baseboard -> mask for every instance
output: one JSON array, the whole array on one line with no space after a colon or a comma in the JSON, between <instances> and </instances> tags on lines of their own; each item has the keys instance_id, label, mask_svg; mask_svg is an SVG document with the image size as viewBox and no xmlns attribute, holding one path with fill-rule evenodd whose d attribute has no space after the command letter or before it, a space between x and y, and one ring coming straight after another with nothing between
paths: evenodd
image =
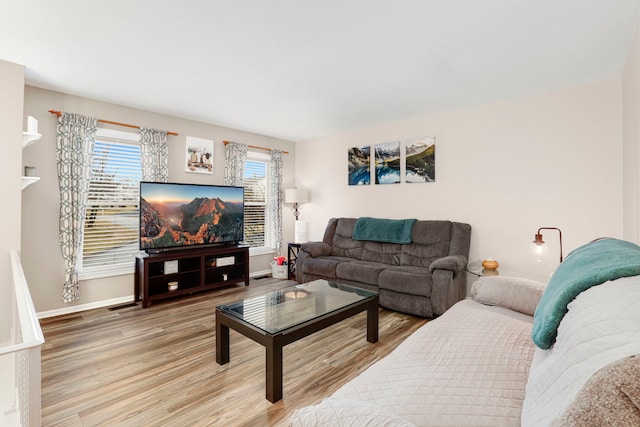
<instances>
[{"instance_id":1,"label":"baseboard","mask_svg":"<svg viewBox=\"0 0 640 427\"><path fill-rule=\"evenodd\" d=\"M115 305L132 302L134 299L133 295L130 296L120 297L96 302L72 306L59 309L46 311L37 313L39 319L63 315L99 308Z\"/></svg>"},{"instance_id":2,"label":"baseboard","mask_svg":"<svg viewBox=\"0 0 640 427\"><path fill-rule=\"evenodd\" d=\"M38 319L42 319L52 317L80 312L93 309L133 302L134 300L133 295L122 297L99 301L91 303L76 305L59 309L46 311L37 313ZM268 275L271 275L271 269L250 273L250 278L261 277Z\"/></svg>"},{"instance_id":3,"label":"baseboard","mask_svg":"<svg viewBox=\"0 0 640 427\"><path fill-rule=\"evenodd\" d=\"M261 278L267 276L271 276L272 272L272 270L270 269L266 269L268 270L265 270L254 272L250 274L250 278Z\"/></svg>"}]
</instances>

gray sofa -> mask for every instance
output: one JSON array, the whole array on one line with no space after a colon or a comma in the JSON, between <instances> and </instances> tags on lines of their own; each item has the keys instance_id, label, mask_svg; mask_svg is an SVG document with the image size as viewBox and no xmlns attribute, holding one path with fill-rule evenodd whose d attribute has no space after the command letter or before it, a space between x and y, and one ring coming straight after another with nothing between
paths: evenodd
<instances>
[{"instance_id":1,"label":"gray sofa","mask_svg":"<svg viewBox=\"0 0 640 427\"><path fill-rule=\"evenodd\" d=\"M296 264L296 280L301 283L322 279L378 291L381 306L392 310L425 317L432 317L440 315L465 296L466 282L464 268L467 264L470 244L471 228L469 224L447 221L416 221L411 231L411 243L401 244L373 241L353 240L353 232L357 218L333 218L328 223L322 242L308 242L301 245Z\"/></svg>"}]
</instances>

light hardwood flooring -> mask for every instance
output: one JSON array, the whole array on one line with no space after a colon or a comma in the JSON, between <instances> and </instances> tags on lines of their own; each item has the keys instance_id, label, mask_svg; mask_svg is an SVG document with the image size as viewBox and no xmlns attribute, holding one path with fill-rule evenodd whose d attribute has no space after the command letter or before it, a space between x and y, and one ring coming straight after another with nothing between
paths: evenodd
<instances>
[{"instance_id":1,"label":"light hardwood flooring","mask_svg":"<svg viewBox=\"0 0 640 427\"><path fill-rule=\"evenodd\" d=\"M248 287L239 285L161 303L142 310L141 305L111 311L105 308L40 320L46 342L42 348L42 426L287 426L289 418L295 409L319 402L387 353L428 320L380 309L378 343L372 344L366 341L366 312L284 347L284 398L274 405L265 399L265 356L264 347L231 330L231 362L221 367L215 360L215 306L283 287L293 282L266 278L253 280Z\"/></svg>"}]
</instances>

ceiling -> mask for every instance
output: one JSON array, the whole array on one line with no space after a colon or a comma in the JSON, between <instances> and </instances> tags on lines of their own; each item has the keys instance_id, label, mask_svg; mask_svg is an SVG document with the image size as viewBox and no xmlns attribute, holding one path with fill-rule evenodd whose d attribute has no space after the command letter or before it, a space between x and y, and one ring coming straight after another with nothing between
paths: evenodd
<instances>
[{"instance_id":1,"label":"ceiling","mask_svg":"<svg viewBox=\"0 0 640 427\"><path fill-rule=\"evenodd\" d=\"M296 141L305 140L359 127L620 76L639 17L640 0L231 0L121 0L99 1L73 0L3 0L0 5L0 59L25 65L27 84L75 95Z\"/></svg>"}]
</instances>

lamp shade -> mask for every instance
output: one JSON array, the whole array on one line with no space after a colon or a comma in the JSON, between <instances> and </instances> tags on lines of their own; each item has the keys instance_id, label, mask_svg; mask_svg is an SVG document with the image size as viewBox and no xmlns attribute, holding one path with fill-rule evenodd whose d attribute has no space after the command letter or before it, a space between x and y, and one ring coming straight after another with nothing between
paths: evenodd
<instances>
[{"instance_id":1,"label":"lamp shade","mask_svg":"<svg viewBox=\"0 0 640 427\"><path fill-rule=\"evenodd\" d=\"M308 201L308 191L301 189L294 188L292 189L285 189L285 203L304 203Z\"/></svg>"},{"instance_id":2,"label":"lamp shade","mask_svg":"<svg viewBox=\"0 0 640 427\"><path fill-rule=\"evenodd\" d=\"M534 240L531 245L530 252L531 256L535 259L536 262L540 262L544 261L547 256L548 251L547 246L544 241L540 230L554 230L558 232L559 236L560 259L560 263L564 262L563 261L562 240L562 233L560 229L555 227L541 227L535 235Z\"/></svg>"}]
</instances>

